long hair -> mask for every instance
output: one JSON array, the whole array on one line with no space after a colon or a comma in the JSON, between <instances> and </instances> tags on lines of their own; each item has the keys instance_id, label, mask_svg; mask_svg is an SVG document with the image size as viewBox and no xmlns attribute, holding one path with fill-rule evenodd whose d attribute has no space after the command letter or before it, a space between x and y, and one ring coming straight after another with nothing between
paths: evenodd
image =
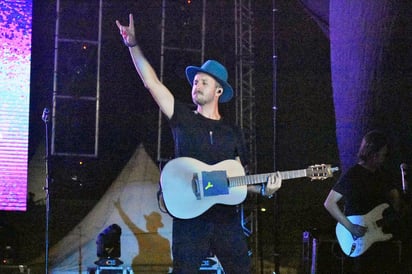
<instances>
[{"instance_id":1,"label":"long hair","mask_svg":"<svg viewBox=\"0 0 412 274\"><path fill-rule=\"evenodd\" d=\"M359 159L365 161L369 159L374 154L380 151L384 146L389 145L387 136L382 132L377 130L373 130L369 132L363 137L363 138L357 155Z\"/></svg>"}]
</instances>

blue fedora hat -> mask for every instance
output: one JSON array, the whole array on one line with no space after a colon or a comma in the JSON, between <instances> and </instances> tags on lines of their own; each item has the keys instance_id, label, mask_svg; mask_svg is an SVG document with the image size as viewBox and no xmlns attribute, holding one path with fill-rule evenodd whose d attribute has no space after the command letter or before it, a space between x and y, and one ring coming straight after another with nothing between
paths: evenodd
<instances>
[{"instance_id":1,"label":"blue fedora hat","mask_svg":"<svg viewBox=\"0 0 412 274\"><path fill-rule=\"evenodd\" d=\"M190 84L193 85L193 81L195 76L198 72L202 72L210 75L216 79L221 85L223 89L223 93L219 98L219 102L223 103L231 100L233 96L233 90L231 86L227 81L228 77L228 73L226 69L223 65L218 62L214 60L207 60L201 67L191 66L186 67L186 76Z\"/></svg>"}]
</instances>

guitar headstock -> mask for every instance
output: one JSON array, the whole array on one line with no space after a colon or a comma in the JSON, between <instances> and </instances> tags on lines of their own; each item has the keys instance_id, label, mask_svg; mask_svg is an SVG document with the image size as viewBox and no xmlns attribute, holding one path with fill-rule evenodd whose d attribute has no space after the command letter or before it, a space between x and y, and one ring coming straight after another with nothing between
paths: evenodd
<instances>
[{"instance_id":1,"label":"guitar headstock","mask_svg":"<svg viewBox=\"0 0 412 274\"><path fill-rule=\"evenodd\" d=\"M333 173L338 171L340 169L337 167L331 167L331 165L327 164L320 164L318 165L314 165L310 166L306 169L307 177L309 177L313 180L323 180L328 178L333 177Z\"/></svg>"}]
</instances>

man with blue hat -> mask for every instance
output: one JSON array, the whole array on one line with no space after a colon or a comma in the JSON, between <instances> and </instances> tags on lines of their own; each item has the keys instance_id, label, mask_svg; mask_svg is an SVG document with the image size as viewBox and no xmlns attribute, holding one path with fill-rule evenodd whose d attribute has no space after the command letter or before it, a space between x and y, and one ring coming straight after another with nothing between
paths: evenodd
<instances>
[{"instance_id":1,"label":"man with blue hat","mask_svg":"<svg viewBox=\"0 0 412 274\"><path fill-rule=\"evenodd\" d=\"M128 26L121 25L119 21L115 21L125 44L129 49L133 62L138 73L145 86L149 91L163 113L167 118L172 131L175 145L175 157L188 157L196 159L209 165L213 165L228 159L236 159L245 166L248 160L247 151L241 130L224 119L219 112L219 103L229 102L233 96L233 90L228 81L228 74L226 68L216 60L208 60L200 67L192 66L186 67L186 76L192 88L191 94L193 103L197 106L194 110L190 108L185 104L176 100L171 92L158 78L153 68L144 56L136 41L133 17L130 13ZM173 274L189 274L198 273L202 261L211 254L216 255L226 274L251 274L251 262L248 256L248 248L245 236L242 229L237 205L215 204L200 215L192 218L173 218L173 241L172 245L173 259ZM281 178L277 176L270 176L263 191L257 186L248 187L251 191L260 192L264 195L270 196L281 187Z\"/></svg>"}]
</instances>

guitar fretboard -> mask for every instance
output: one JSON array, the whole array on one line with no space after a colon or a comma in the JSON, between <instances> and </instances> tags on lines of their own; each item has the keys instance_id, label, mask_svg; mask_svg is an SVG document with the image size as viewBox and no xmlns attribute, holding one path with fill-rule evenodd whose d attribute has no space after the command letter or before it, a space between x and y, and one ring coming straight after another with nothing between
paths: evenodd
<instances>
[{"instance_id":1,"label":"guitar fretboard","mask_svg":"<svg viewBox=\"0 0 412 274\"><path fill-rule=\"evenodd\" d=\"M229 187L233 187L246 185L250 185L262 183L267 182L268 178L277 173L266 173L262 174L250 175L244 176L232 177L228 178L229 182ZM284 180L297 178L306 177L307 175L307 170L305 169L300 169L302 170L287 171L283 171L279 172L281 179Z\"/></svg>"}]
</instances>

